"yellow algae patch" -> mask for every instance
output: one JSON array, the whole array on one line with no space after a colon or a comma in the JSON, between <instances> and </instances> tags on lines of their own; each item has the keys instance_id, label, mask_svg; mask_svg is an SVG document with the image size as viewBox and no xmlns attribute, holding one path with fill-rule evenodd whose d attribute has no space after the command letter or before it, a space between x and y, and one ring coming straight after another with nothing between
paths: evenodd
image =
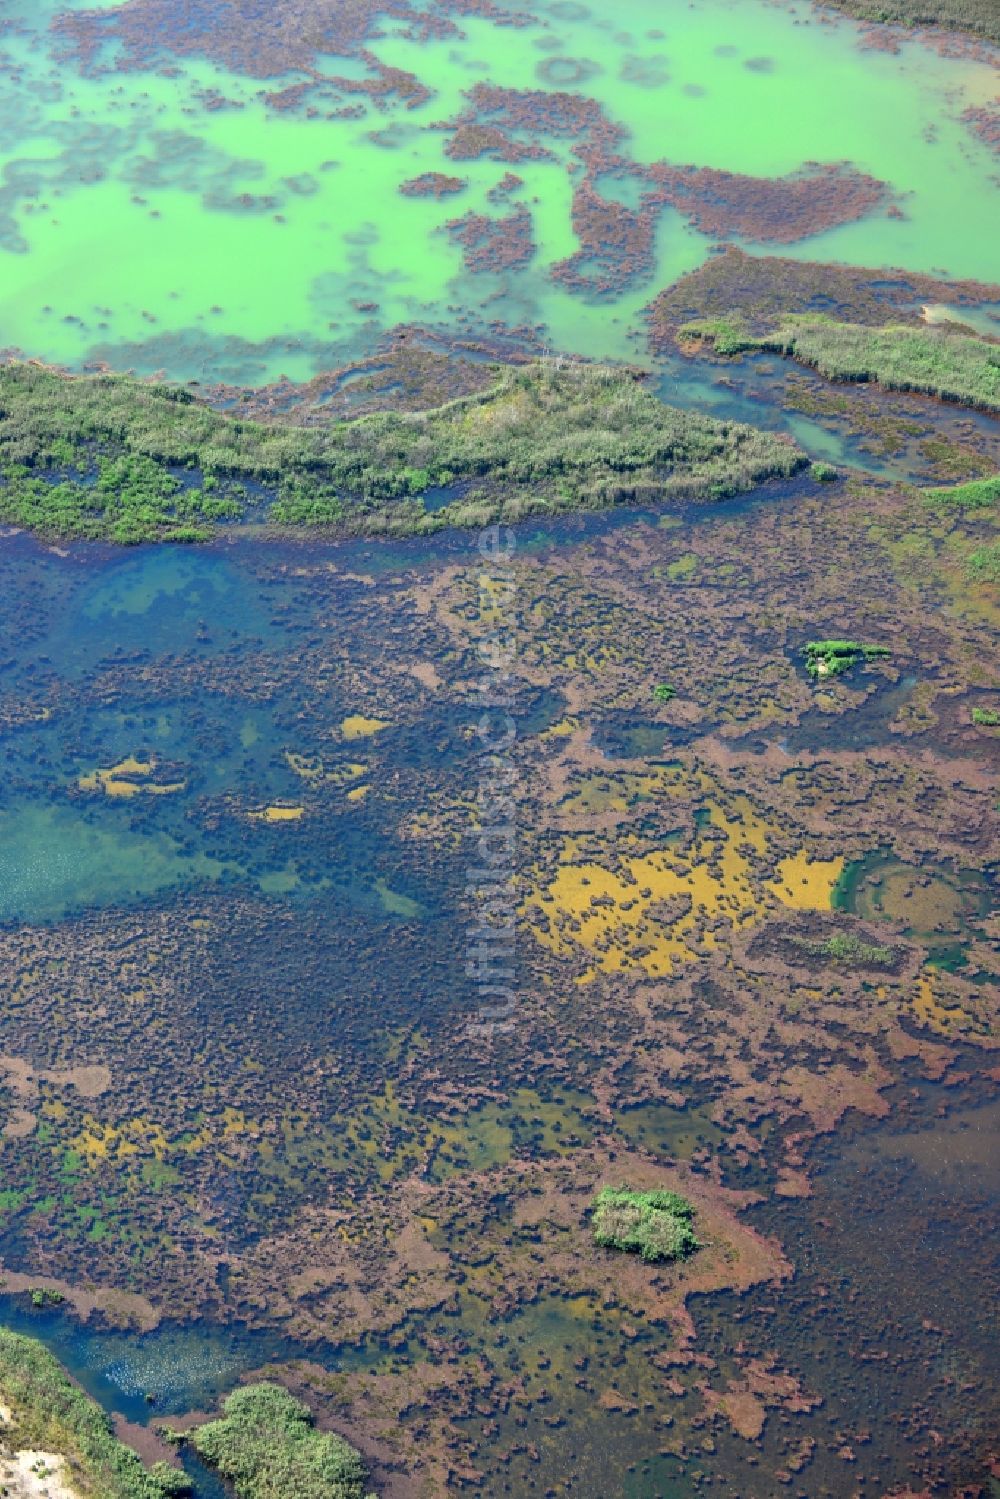
<instances>
[{"instance_id":1,"label":"yellow algae patch","mask_svg":"<svg viewBox=\"0 0 1000 1499\"><path fill-rule=\"evenodd\" d=\"M571 736L580 726L579 718L567 716L555 722L540 733L539 738L543 739L565 737Z\"/></svg>"},{"instance_id":2,"label":"yellow algae patch","mask_svg":"<svg viewBox=\"0 0 1000 1499\"><path fill-rule=\"evenodd\" d=\"M91 1116L85 1116L83 1131L70 1142L70 1147L93 1167L105 1159L119 1161L138 1154L151 1155L161 1163L170 1149L170 1142L161 1126L141 1118L125 1121L122 1125L102 1124Z\"/></svg>"},{"instance_id":3,"label":"yellow algae patch","mask_svg":"<svg viewBox=\"0 0 1000 1499\"><path fill-rule=\"evenodd\" d=\"M169 1155L180 1152L192 1154L215 1147L222 1142L243 1135L251 1125L241 1110L227 1107L212 1125L205 1124L197 1132L171 1139L160 1125L142 1117L124 1121L119 1125L102 1123L92 1116L85 1116L83 1130L69 1144L92 1168L104 1160L123 1161L131 1157L152 1155L161 1165Z\"/></svg>"},{"instance_id":4,"label":"yellow algae patch","mask_svg":"<svg viewBox=\"0 0 1000 1499\"><path fill-rule=\"evenodd\" d=\"M306 756L292 752L286 750L285 758L290 768L299 776L310 781L317 781L325 778L325 769L323 763L319 758Z\"/></svg>"},{"instance_id":5,"label":"yellow algae patch","mask_svg":"<svg viewBox=\"0 0 1000 1499\"><path fill-rule=\"evenodd\" d=\"M162 795L180 791L186 787L186 781L159 783L151 779L155 772L157 764L156 760L141 761L135 757L129 756L112 767L98 768L91 772L80 775L77 782L79 789L86 791L101 791L108 796L118 798L130 798L139 794Z\"/></svg>"},{"instance_id":6,"label":"yellow algae patch","mask_svg":"<svg viewBox=\"0 0 1000 1499\"><path fill-rule=\"evenodd\" d=\"M845 860L841 857L826 861L810 859L806 851L801 849L797 854L785 858L778 866L776 879L767 887L786 905L801 910L823 910L831 908L833 890L843 871Z\"/></svg>"},{"instance_id":7,"label":"yellow algae patch","mask_svg":"<svg viewBox=\"0 0 1000 1499\"><path fill-rule=\"evenodd\" d=\"M361 785L350 789L347 793L347 800L353 802L358 802L364 799L367 795L370 789L369 785Z\"/></svg>"},{"instance_id":8,"label":"yellow algae patch","mask_svg":"<svg viewBox=\"0 0 1000 1499\"><path fill-rule=\"evenodd\" d=\"M368 767L363 763L354 762L338 763L328 768L321 758L301 755L287 750L284 757L290 768L299 776L311 783L325 783L340 785L356 778L364 773Z\"/></svg>"},{"instance_id":9,"label":"yellow algae patch","mask_svg":"<svg viewBox=\"0 0 1000 1499\"><path fill-rule=\"evenodd\" d=\"M922 974L919 979L917 995L913 1003L914 1015L920 1023L943 1035L952 1034L954 1027L969 1020L967 1013L959 1006L950 1007L944 1004L941 997L934 993L934 981L930 975Z\"/></svg>"},{"instance_id":10,"label":"yellow algae patch","mask_svg":"<svg viewBox=\"0 0 1000 1499\"><path fill-rule=\"evenodd\" d=\"M714 804L703 814L702 831L689 850L669 847L646 855L628 856L629 838L616 845L615 869L581 856L577 840L564 839L559 863L549 884L530 896L523 909L536 939L560 955L583 949L595 957L594 971L641 970L654 977L669 974L676 963L691 960L693 942L709 948L715 945L714 927L720 922L735 930L759 920L768 892L802 908L829 908L831 893L844 861L809 861L803 853L781 862L779 881L762 889L754 867L767 853L769 829L745 797L734 797L727 811Z\"/></svg>"},{"instance_id":11,"label":"yellow algae patch","mask_svg":"<svg viewBox=\"0 0 1000 1499\"><path fill-rule=\"evenodd\" d=\"M346 740L354 740L372 737L389 726L390 722L358 714L346 717L340 724L341 735Z\"/></svg>"},{"instance_id":12,"label":"yellow algae patch","mask_svg":"<svg viewBox=\"0 0 1000 1499\"><path fill-rule=\"evenodd\" d=\"M264 808L248 811L247 816L252 820L273 823L293 822L301 819L304 813L304 808L300 805L289 806L291 805L272 804Z\"/></svg>"}]
</instances>

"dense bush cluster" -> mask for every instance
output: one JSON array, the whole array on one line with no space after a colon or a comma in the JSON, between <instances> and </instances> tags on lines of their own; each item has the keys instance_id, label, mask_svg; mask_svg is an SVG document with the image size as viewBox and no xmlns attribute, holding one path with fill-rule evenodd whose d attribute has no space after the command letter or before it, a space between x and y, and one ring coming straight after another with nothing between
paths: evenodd
<instances>
[{"instance_id":1,"label":"dense bush cluster","mask_svg":"<svg viewBox=\"0 0 1000 1499\"><path fill-rule=\"evenodd\" d=\"M595 1197L593 1205L593 1231L595 1240L599 1245L640 1254L647 1261L668 1261L686 1257L700 1246L691 1225L695 1209L679 1194L667 1190L634 1191L626 1187L617 1188L605 1187Z\"/></svg>"},{"instance_id":2,"label":"dense bush cluster","mask_svg":"<svg viewBox=\"0 0 1000 1499\"><path fill-rule=\"evenodd\" d=\"M806 672L815 679L838 675L848 670L860 661L888 657L891 651L886 647L841 640L809 641L804 650Z\"/></svg>"},{"instance_id":3,"label":"dense bush cluster","mask_svg":"<svg viewBox=\"0 0 1000 1499\"><path fill-rule=\"evenodd\" d=\"M666 407L625 370L578 364L499 367L493 387L426 412L375 414L317 429L246 421L213 410L186 391L120 377L65 377L29 364L0 367L0 518L52 534L107 538L116 541L204 539L216 523L244 513L247 482L263 486L271 501L269 519L283 525L332 524L348 530L409 532L566 509L669 499L714 499L738 493L767 478L792 475L806 460L795 447L768 433ZM450 490L447 503L430 511L420 499L429 490Z\"/></svg>"},{"instance_id":4,"label":"dense bush cluster","mask_svg":"<svg viewBox=\"0 0 1000 1499\"><path fill-rule=\"evenodd\" d=\"M365 1468L359 1455L343 1438L317 1431L307 1407L279 1385L260 1383L237 1390L225 1400L222 1417L195 1430L191 1440L200 1457L231 1482L239 1499L344 1499L365 1499Z\"/></svg>"},{"instance_id":5,"label":"dense bush cluster","mask_svg":"<svg viewBox=\"0 0 1000 1499\"><path fill-rule=\"evenodd\" d=\"M137 1454L116 1439L108 1417L85 1392L73 1384L58 1363L38 1341L0 1328L0 1398L12 1411L12 1424L4 1431L5 1442L15 1450L31 1449L56 1453L65 1457L72 1486L89 1499L161 1499L189 1492L190 1484L184 1472L161 1463L147 1471Z\"/></svg>"}]
</instances>

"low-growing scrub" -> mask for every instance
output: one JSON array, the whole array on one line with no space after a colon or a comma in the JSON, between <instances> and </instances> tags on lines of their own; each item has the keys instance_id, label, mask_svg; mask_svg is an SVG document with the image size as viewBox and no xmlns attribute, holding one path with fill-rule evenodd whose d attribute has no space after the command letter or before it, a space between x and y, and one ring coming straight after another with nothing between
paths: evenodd
<instances>
[{"instance_id":1,"label":"low-growing scrub","mask_svg":"<svg viewBox=\"0 0 1000 1499\"><path fill-rule=\"evenodd\" d=\"M900 326L871 327L835 321L818 313L786 317L770 332L755 332L739 316L693 321L681 328L679 338L711 340L718 354L731 355L746 351L767 351L787 355L813 367L827 380L876 382L889 390L917 393L1000 413L1000 346L964 332L944 328Z\"/></svg>"},{"instance_id":2,"label":"low-growing scrub","mask_svg":"<svg viewBox=\"0 0 1000 1499\"><path fill-rule=\"evenodd\" d=\"M246 513L246 483L264 488L269 520L287 526L326 525L353 532L402 534L573 509L670 500L715 500L744 491L765 479L790 476L807 462L797 447L767 432L666 407L629 370L571 363L542 363L518 368L498 366L492 387L425 412L381 412L316 428L246 421L215 411L183 389L108 376L67 377L26 363L0 367L0 519L52 534L122 541L206 539L219 523ZM448 501L428 510L421 497L432 489Z\"/></svg>"},{"instance_id":3,"label":"low-growing scrub","mask_svg":"<svg viewBox=\"0 0 1000 1499\"><path fill-rule=\"evenodd\" d=\"M823 941L815 941L802 938L795 939L797 945L812 956L849 965L888 967L892 965L896 957L894 949L888 946L864 942L854 934L837 933Z\"/></svg>"},{"instance_id":4,"label":"low-growing scrub","mask_svg":"<svg viewBox=\"0 0 1000 1499\"><path fill-rule=\"evenodd\" d=\"M231 1483L239 1499L344 1499L363 1499L367 1491L365 1469L360 1455L342 1438L316 1430L309 1409L282 1387L268 1382L237 1389L224 1401L222 1417L195 1429L190 1438L199 1456Z\"/></svg>"},{"instance_id":5,"label":"low-growing scrub","mask_svg":"<svg viewBox=\"0 0 1000 1499\"><path fill-rule=\"evenodd\" d=\"M926 489L923 493L924 502L935 508L970 510L990 508L1000 503L1000 475L970 481L956 485Z\"/></svg>"},{"instance_id":6,"label":"low-growing scrub","mask_svg":"<svg viewBox=\"0 0 1000 1499\"><path fill-rule=\"evenodd\" d=\"M894 24L908 27L923 26L937 26L972 32L1000 43L1000 11L995 0L825 0L826 3L859 20Z\"/></svg>"},{"instance_id":7,"label":"low-growing scrub","mask_svg":"<svg viewBox=\"0 0 1000 1499\"><path fill-rule=\"evenodd\" d=\"M32 1449L59 1454L66 1460L68 1480L84 1499L158 1499L189 1492L190 1484L183 1472L161 1463L148 1471L136 1453L115 1438L109 1418L84 1391L72 1383L58 1362L35 1340L0 1328L0 1401L11 1410L12 1421L4 1430L4 1441L14 1450Z\"/></svg>"},{"instance_id":8,"label":"low-growing scrub","mask_svg":"<svg viewBox=\"0 0 1000 1499\"><path fill-rule=\"evenodd\" d=\"M966 561L966 573L971 581L979 583L1000 583L1000 543L994 543L978 548L970 553Z\"/></svg>"},{"instance_id":9,"label":"low-growing scrub","mask_svg":"<svg viewBox=\"0 0 1000 1499\"><path fill-rule=\"evenodd\" d=\"M686 1258L700 1246L692 1226L694 1207L679 1194L666 1190L634 1191L626 1187L604 1187L593 1201L593 1230L595 1242L602 1246L640 1254L643 1259L652 1262Z\"/></svg>"},{"instance_id":10,"label":"low-growing scrub","mask_svg":"<svg viewBox=\"0 0 1000 1499\"><path fill-rule=\"evenodd\" d=\"M1000 711L973 707L971 716L973 724L983 727L1000 727Z\"/></svg>"}]
</instances>

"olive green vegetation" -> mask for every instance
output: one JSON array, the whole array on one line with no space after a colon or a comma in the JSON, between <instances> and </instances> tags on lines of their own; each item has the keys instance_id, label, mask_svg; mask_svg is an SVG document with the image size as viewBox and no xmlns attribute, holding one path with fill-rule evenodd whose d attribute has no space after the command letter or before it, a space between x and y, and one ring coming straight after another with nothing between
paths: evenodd
<instances>
[{"instance_id":1,"label":"olive green vegetation","mask_svg":"<svg viewBox=\"0 0 1000 1499\"><path fill-rule=\"evenodd\" d=\"M222 1417L194 1430L190 1439L199 1456L232 1484L238 1499L347 1499L362 1499L366 1493L365 1472L361 1457L342 1437L317 1431L308 1408L278 1384L262 1383L235 1390L224 1402Z\"/></svg>"},{"instance_id":2,"label":"olive green vegetation","mask_svg":"<svg viewBox=\"0 0 1000 1499\"><path fill-rule=\"evenodd\" d=\"M681 1195L666 1190L634 1191L626 1187L617 1188L605 1187L596 1196L593 1203L593 1232L596 1243L602 1246L640 1254L643 1259L652 1262L685 1258L700 1246L692 1227L694 1208Z\"/></svg>"},{"instance_id":3,"label":"olive green vegetation","mask_svg":"<svg viewBox=\"0 0 1000 1499\"><path fill-rule=\"evenodd\" d=\"M951 29L969 31L1000 43L1000 9L995 0L825 0L826 3L859 20L888 23L909 26L939 26Z\"/></svg>"},{"instance_id":4,"label":"olive green vegetation","mask_svg":"<svg viewBox=\"0 0 1000 1499\"><path fill-rule=\"evenodd\" d=\"M836 321L820 314L787 316L771 332L753 332L743 318L736 315L689 322L680 331L680 337L710 339L719 355L733 355L746 351L769 351L789 356L815 368L825 379L878 383L886 389L923 394L1000 413L1000 345L954 329L892 325L878 328Z\"/></svg>"},{"instance_id":5,"label":"olive green vegetation","mask_svg":"<svg viewBox=\"0 0 1000 1499\"><path fill-rule=\"evenodd\" d=\"M659 702L668 703L676 696L676 688L669 684L658 684L653 689L653 698Z\"/></svg>"},{"instance_id":6,"label":"olive green vegetation","mask_svg":"<svg viewBox=\"0 0 1000 1499\"><path fill-rule=\"evenodd\" d=\"M923 497L926 503L935 508L940 508L969 510L989 508L1000 502L1000 475L944 487L939 487L923 490Z\"/></svg>"},{"instance_id":7,"label":"olive green vegetation","mask_svg":"<svg viewBox=\"0 0 1000 1499\"><path fill-rule=\"evenodd\" d=\"M859 661L887 657L891 654L888 648L841 640L810 641L805 648L805 663L808 674L815 678L837 675L847 671Z\"/></svg>"},{"instance_id":8,"label":"olive green vegetation","mask_svg":"<svg viewBox=\"0 0 1000 1499\"><path fill-rule=\"evenodd\" d=\"M971 714L973 724L984 727L1000 727L1000 712L993 710L974 707Z\"/></svg>"},{"instance_id":9,"label":"olive green vegetation","mask_svg":"<svg viewBox=\"0 0 1000 1499\"><path fill-rule=\"evenodd\" d=\"M56 1360L35 1340L0 1328L0 1398L11 1410L13 1420L3 1433L6 1445L15 1450L33 1449L57 1453L66 1459L68 1481L87 1499L158 1499L189 1492L191 1485L184 1473L161 1463L147 1470L136 1453L115 1438L109 1418L84 1391L73 1384Z\"/></svg>"},{"instance_id":10,"label":"olive green vegetation","mask_svg":"<svg viewBox=\"0 0 1000 1499\"><path fill-rule=\"evenodd\" d=\"M812 462L810 469L810 474L813 479L818 482L833 482L838 476L838 471L834 466L822 461Z\"/></svg>"},{"instance_id":11,"label":"olive green vegetation","mask_svg":"<svg viewBox=\"0 0 1000 1499\"><path fill-rule=\"evenodd\" d=\"M966 573L971 581L982 583L1000 583L1000 543L994 543L975 549L966 560Z\"/></svg>"},{"instance_id":12,"label":"olive green vegetation","mask_svg":"<svg viewBox=\"0 0 1000 1499\"><path fill-rule=\"evenodd\" d=\"M891 947L867 943L852 934L838 933L822 942L817 942L806 939L795 939L797 944L814 956L829 959L839 963L886 967L892 964L896 954Z\"/></svg>"},{"instance_id":13,"label":"olive green vegetation","mask_svg":"<svg viewBox=\"0 0 1000 1499\"><path fill-rule=\"evenodd\" d=\"M553 511L675 499L720 499L769 478L790 476L807 462L793 445L752 428L663 406L628 370L587 365L541 363L518 368L498 366L491 388L422 413L381 413L321 428L251 422L216 411L183 388L144 383L129 377L66 377L28 363L0 368L0 519L48 534L124 542L207 540L218 525L247 513L246 481L263 486L272 501L266 519L283 526L326 525L357 533L405 534ZM419 498L425 491L455 486L456 498L431 513Z\"/></svg>"}]
</instances>

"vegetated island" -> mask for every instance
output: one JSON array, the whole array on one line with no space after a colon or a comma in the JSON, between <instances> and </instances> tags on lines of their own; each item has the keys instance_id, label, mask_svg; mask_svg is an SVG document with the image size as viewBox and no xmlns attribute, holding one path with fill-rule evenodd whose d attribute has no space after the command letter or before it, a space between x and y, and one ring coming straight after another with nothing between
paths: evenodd
<instances>
[{"instance_id":1,"label":"vegetated island","mask_svg":"<svg viewBox=\"0 0 1000 1499\"><path fill-rule=\"evenodd\" d=\"M804 649L806 671L811 677L819 679L842 674L859 662L888 657L891 653L889 648L875 645L867 645L847 640L823 640L809 642Z\"/></svg>"},{"instance_id":2,"label":"vegetated island","mask_svg":"<svg viewBox=\"0 0 1000 1499\"><path fill-rule=\"evenodd\" d=\"M888 390L926 395L1000 414L1000 343L979 338L956 327L892 325L873 327L836 321L822 314L788 314L771 331L754 331L739 314L690 321L678 330L679 341L709 341L718 355L734 355L744 352L771 352L788 356L816 369L824 378L837 381L875 382Z\"/></svg>"},{"instance_id":3,"label":"vegetated island","mask_svg":"<svg viewBox=\"0 0 1000 1499\"><path fill-rule=\"evenodd\" d=\"M189 1439L200 1457L231 1483L239 1499L336 1499L376 1499L367 1492L365 1467L359 1453L339 1436L317 1431L307 1406L280 1385L265 1382L237 1389L224 1401L222 1417L196 1428Z\"/></svg>"},{"instance_id":4,"label":"vegetated island","mask_svg":"<svg viewBox=\"0 0 1000 1499\"><path fill-rule=\"evenodd\" d=\"M684 1197L668 1190L635 1191L625 1187L605 1187L596 1196L593 1203L593 1234L597 1245L640 1254L648 1262L669 1261L686 1258L700 1246L692 1225L694 1208Z\"/></svg>"},{"instance_id":5,"label":"vegetated island","mask_svg":"<svg viewBox=\"0 0 1000 1499\"><path fill-rule=\"evenodd\" d=\"M0 1328L0 1402L4 1419L0 1427L0 1493L41 1496L50 1491L80 1499L164 1499L190 1492L191 1484L185 1472L162 1462L147 1470L138 1455L114 1436L109 1418L83 1390L73 1384L57 1361L34 1339Z\"/></svg>"},{"instance_id":6,"label":"vegetated island","mask_svg":"<svg viewBox=\"0 0 1000 1499\"><path fill-rule=\"evenodd\" d=\"M25 362L0 367L0 519L49 536L101 539L119 543L208 540L222 526L249 516L279 528L324 527L346 534L404 535L568 511L630 504L718 500L796 473L808 460L788 438L668 407L647 391L631 369L548 360L520 367L498 366L491 387L423 412L382 412L318 427L250 421L214 409L185 387L144 382L128 376L69 376Z\"/></svg>"},{"instance_id":7,"label":"vegetated island","mask_svg":"<svg viewBox=\"0 0 1000 1499\"><path fill-rule=\"evenodd\" d=\"M899 25L909 27L932 26L969 32L1000 43L1000 12L994 0L824 0L825 4L832 6L858 20Z\"/></svg>"}]
</instances>

